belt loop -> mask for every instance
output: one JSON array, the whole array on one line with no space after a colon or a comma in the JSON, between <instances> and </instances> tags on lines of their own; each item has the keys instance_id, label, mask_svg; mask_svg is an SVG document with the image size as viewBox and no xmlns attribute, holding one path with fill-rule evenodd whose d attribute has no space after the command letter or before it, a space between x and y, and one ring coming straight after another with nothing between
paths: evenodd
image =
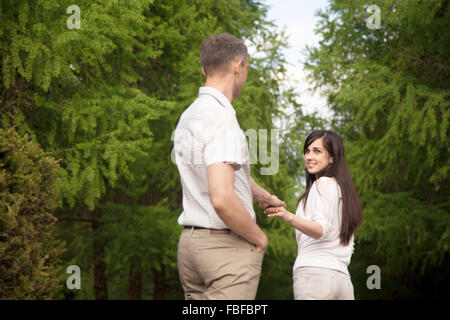
<instances>
[{"instance_id":1,"label":"belt loop","mask_svg":"<svg viewBox=\"0 0 450 320\"><path fill-rule=\"evenodd\" d=\"M194 226L192 226L191 229L191 237L193 235L194 231Z\"/></svg>"}]
</instances>

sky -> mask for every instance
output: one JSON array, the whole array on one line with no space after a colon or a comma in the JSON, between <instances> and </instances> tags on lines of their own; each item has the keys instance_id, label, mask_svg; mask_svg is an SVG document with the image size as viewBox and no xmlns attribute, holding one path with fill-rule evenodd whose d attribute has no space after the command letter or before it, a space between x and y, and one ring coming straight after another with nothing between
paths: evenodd
<instances>
[{"instance_id":1,"label":"sky","mask_svg":"<svg viewBox=\"0 0 450 320\"><path fill-rule=\"evenodd\" d=\"M296 83L297 91L299 99L298 100L303 106L304 113L310 113L316 111L321 117L329 117L331 112L326 105L326 99L320 95L320 92L313 93L308 89L312 87L305 78L305 73L303 69L303 63L306 57L304 50L306 45L312 46L317 45L320 39L314 32L315 26L319 18L314 15L318 9L325 9L327 5L327 0L262 0L262 2L269 6L267 17L275 23L280 31L284 29L289 38L288 42L289 46L285 51L285 56L288 63L287 67L290 83Z\"/></svg>"}]
</instances>

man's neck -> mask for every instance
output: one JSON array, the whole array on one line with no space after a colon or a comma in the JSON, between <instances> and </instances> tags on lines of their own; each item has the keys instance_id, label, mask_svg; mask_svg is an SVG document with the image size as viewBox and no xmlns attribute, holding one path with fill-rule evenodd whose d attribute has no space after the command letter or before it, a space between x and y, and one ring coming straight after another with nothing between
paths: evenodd
<instances>
[{"instance_id":1,"label":"man's neck","mask_svg":"<svg viewBox=\"0 0 450 320\"><path fill-rule=\"evenodd\" d=\"M219 91L232 103L233 99L233 78L229 79L229 77L221 77L213 78L215 77L209 78L208 77L205 83L205 86L211 87Z\"/></svg>"}]
</instances>

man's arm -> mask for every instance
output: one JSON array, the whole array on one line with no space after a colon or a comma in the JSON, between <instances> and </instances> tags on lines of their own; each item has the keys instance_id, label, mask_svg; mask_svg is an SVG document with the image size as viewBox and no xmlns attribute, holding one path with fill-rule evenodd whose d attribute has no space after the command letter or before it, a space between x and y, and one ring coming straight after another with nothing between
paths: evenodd
<instances>
[{"instance_id":1,"label":"man's arm","mask_svg":"<svg viewBox=\"0 0 450 320\"><path fill-rule=\"evenodd\" d=\"M272 195L267 191L256 183L253 179L254 178L250 178L251 185L251 189L253 196L254 200L259 203L260 208L265 209L270 206L273 207L286 206L285 202L280 200L274 195Z\"/></svg>"},{"instance_id":2,"label":"man's arm","mask_svg":"<svg viewBox=\"0 0 450 320\"><path fill-rule=\"evenodd\" d=\"M267 247L268 243L267 237L254 221L242 203L240 199L234 192L234 169L232 165L223 163L215 163L207 167L208 177L208 181L209 195L214 208L218 215L229 228L237 234L256 246L258 251L265 251Z\"/></svg>"}]
</instances>

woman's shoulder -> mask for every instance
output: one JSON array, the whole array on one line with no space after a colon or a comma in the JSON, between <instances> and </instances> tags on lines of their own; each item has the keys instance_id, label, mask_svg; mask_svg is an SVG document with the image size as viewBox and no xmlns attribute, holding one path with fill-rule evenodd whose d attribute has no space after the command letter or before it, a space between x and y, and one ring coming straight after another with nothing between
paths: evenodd
<instances>
[{"instance_id":1,"label":"woman's shoulder","mask_svg":"<svg viewBox=\"0 0 450 320\"><path fill-rule=\"evenodd\" d=\"M339 185L334 177L322 176L314 182L318 185Z\"/></svg>"},{"instance_id":2,"label":"woman's shoulder","mask_svg":"<svg viewBox=\"0 0 450 320\"><path fill-rule=\"evenodd\" d=\"M320 194L326 194L330 195L336 193L337 196L340 197L340 187L335 178L333 177L321 176L323 177L321 177L315 181L317 192L318 190Z\"/></svg>"}]
</instances>

